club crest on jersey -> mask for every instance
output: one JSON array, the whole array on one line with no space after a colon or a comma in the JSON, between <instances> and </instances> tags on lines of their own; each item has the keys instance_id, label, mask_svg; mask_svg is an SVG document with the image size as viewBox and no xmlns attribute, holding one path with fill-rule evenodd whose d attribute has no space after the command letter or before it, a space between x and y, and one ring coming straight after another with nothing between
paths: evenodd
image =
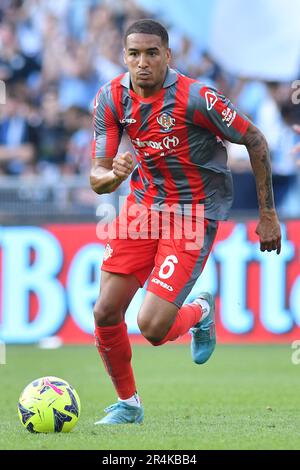
<instances>
[{"instance_id":1,"label":"club crest on jersey","mask_svg":"<svg viewBox=\"0 0 300 470\"><path fill-rule=\"evenodd\" d=\"M218 99L215 93L211 91L206 91L205 96L206 100L207 110L209 111L213 108L216 103Z\"/></svg>"},{"instance_id":2,"label":"club crest on jersey","mask_svg":"<svg viewBox=\"0 0 300 470\"><path fill-rule=\"evenodd\" d=\"M175 118L172 118L168 113L164 113L157 117L157 121L159 125L164 129L162 130L168 131L172 129L175 125Z\"/></svg>"},{"instance_id":3,"label":"club crest on jersey","mask_svg":"<svg viewBox=\"0 0 300 470\"><path fill-rule=\"evenodd\" d=\"M105 249L103 259L105 261L111 257L113 252L113 250L108 242L105 247Z\"/></svg>"}]
</instances>

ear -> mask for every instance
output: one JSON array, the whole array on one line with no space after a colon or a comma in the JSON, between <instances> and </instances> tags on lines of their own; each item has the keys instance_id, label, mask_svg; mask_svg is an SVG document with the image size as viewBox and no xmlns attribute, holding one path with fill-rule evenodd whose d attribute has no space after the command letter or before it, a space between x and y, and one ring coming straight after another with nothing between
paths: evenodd
<instances>
[{"instance_id":1,"label":"ear","mask_svg":"<svg viewBox=\"0 0 300 470\"><path fill-rule=\"evenodd\" d=\"M166 51L167 64L169 64L171 60L171 49L169 48L167 48Z\"/></svg>"}]
</instances>

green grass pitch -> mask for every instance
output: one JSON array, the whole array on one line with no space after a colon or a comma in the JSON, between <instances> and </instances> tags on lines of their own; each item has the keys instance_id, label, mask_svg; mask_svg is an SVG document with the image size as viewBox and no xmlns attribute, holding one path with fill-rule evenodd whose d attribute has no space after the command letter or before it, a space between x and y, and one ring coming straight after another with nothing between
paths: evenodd
<instances>
[{"instance_id":1,"label":"green grass pitch","mask_svg":"<svg viewBox=\"0 0 300 470\"><path fill-rule=\"evenodd\" d=\"M0 365L1 393L0 449L144 449L151 450L172 449L300 449L300 365L293 365L291 361L292 350L290 346L218 346L214 354L207 364L200 366L194 365L191 360L188 346L172 344L158 348L143 346L134 346L134 366L138 387L145 409L145 420L143 425L94 426L93 422L103 416L103 408L115 402L115 395L111 384L105 373L95 348L91 346L68 346L54 350L41 350L33 346L7 346L7 365ZM70 434L31 434L21 426L17 413L18 396L25 386L34 379L46 375L54 375L69 381L77 390L81 399L82 412L78 423Z\"/></svg>"}]
</instances>

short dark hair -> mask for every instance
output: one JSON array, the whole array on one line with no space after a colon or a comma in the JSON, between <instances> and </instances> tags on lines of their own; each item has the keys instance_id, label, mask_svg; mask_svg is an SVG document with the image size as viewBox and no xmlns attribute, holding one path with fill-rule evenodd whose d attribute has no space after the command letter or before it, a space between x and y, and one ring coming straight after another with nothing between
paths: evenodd
<instances>
[{"instance_id":1,"label":"short dark hair","mask_svg":"<svg viewBox=\"0 0 300 470\"><path fill-rule=\"evenodd\" d=\"M158 22L151 19L143 19L136 21L128 27L125 33L124 40L126 44L127 37L131 34L138 33L155 35L160 37L163 44L167 47L169 47L169 38L168 33L166 29L163 25Z\"/></svg>"}]
</instances>

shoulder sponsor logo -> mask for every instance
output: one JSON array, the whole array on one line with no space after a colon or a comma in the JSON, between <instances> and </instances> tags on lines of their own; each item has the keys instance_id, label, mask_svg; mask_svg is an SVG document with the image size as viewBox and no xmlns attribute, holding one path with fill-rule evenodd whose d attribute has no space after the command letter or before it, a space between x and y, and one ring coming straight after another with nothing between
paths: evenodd
<instances>
[{"instance_id":1,"label":"shoulder sponsor logo","mask_svg":"<svg viewBox=\"0 0 300 470\"><path fill-rule=\"evenodd\" d=\"M137 122L135 121L137 120L128 118L124 118L118 121L122 124L133 124Z\"/></svg>"},{"instance_id":2,"label":"shoulder sponsor logo","mask_svg":"<svg viewBox=\"0 0 300 470\"><path fill-rule=\"evenodd\" d=\"M164 129L162 130L168 131L172 129L175 125L175 118L172 118L168 113L164 113L157 117L157 121L159 125Z\"/></svg>"},{"instance_id":3,"label":"shoulder sponsor logo","mask_svg":"<svg viewBox=\"0 0 300 470\"><path fill-rule=\"evenodd\" d=\"M231 110L228 106L226 110L225 108L222 112L222 121L226 123L227 127L230 127L234 121L236 117L236 113L237 114L235 110Z\"/></svg>"},{"instance_id":4,"label":"shoulder sponsor logo","mask_svg":"<svg viewBox=\"0 0 300 470\"><path fill-rule=\"evenodd\" d=\"M210 91L206 91L205 95L207 110L210 111L214 106L218 100L218 98L214 92Z\"/></svg>"}]
</instances>

